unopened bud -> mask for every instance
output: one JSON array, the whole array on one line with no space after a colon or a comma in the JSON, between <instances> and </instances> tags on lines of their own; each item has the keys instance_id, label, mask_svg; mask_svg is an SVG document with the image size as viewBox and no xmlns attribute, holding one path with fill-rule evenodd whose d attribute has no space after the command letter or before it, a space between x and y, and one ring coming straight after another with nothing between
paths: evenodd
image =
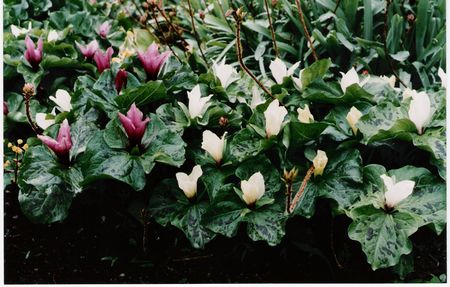
<instances>
[{"instance_id":1,"label":"unopened bud","mask_svg":"<svg viewBox=\"0 0 450 287\"><path fill-rule=\"evenodd\" d=\"M204 11L200 10L199 12L199 16L203 21L205 19L205 15Z\"/></svg>"},{"instance_id":2,"label":"unopened bud","mask_svg":"<svg viewBox=\"0 0 450 287\"><path fill-rule=\"evenodd\" d=\"M228 125L229 121L227 117L221 116L219 120L219 125L222 127L226 127Z\"/></svg>"},{"instance_id":3,"label":"unopened bud","mask_svg":"<svg viewBox=\"0 0 450 287\"><path fill-rule=\"evenodd\" d=\"M233 12L233 10L232 9L228 9L225 14L226 17L229 17Z\"/></svg>"},{"instance_id":4,"label":"unopened bud","mask_svg":"<svg viewBox=\"0 0 450 287\"><path fill-rule=\"evenodd\" d=\"M277 0L272 0L272 6L276 6L278 2Z\"/></svg>"},{"instance_id":5,"label":"unopened bud","mask_svg":"<svg viewBox=\"0 0 450 287\"><path fill-rule=\"evenodd\" d=\"M410 24L411 23L415 21L415 15L411 13L407 15L407 20Z\"/></svg>"},{"instance_id":6,"label":"unopened bud","mask_svg":"<svg viewBox=\"0 0 450 287\"><path fill-rule=\"evenodd\" d=\"M298 174L298 169L295 167L292 168L292 169L288 171L285 168L284 170L282 179L286 184L290 184L294 181Z\"/></svg>"},{"instance_id":7,"label":"unopened bud","mask_svg":"<svg viewBox=\"0 0 450 287\"><path fill-rule=\"evenodd\" d=\"M30 97L34 95L35 95L35 90L34 85L30 83L26 83L23 87L23 91L24 95Z\"/></svg>"}]
</instances>

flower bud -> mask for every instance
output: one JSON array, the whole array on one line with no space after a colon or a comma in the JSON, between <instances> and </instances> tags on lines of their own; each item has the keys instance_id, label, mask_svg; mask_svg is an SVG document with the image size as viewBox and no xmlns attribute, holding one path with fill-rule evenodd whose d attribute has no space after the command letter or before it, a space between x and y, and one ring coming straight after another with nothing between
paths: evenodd
<instances>
[{"instance_id":1,"label":"flower bud","mask_svg":"<svg viewBox=\"0 0 450 287\"><path fill-rule=\"evenodd\" d=\"M141 144L142 137L144 136L147 125L150 120L147 116L144 120L143 117L143 113L136 107L135 103L133 103L126 116L118 112L119 119L123 126L129 140L130 146L135 146Z\"/></svg>"},{"instance_id":2,"label":"flower bud","mask_svg":"<svg viewBox=\"0 0 450 287\"><path fill-rule=\"evenodd\" d=\"M352 129L352 130L355 136L357 133L358 129L356 126L357 122L358 122L362 115L362 114L358 109L353 106L352 106L346 117L346 119Z\"/></svg>"},{"instance_id":3,"label":"flower bud","mask_svg":"<svg viewBox=\"0 0 450 287\"><path fill-rule=\"evenodd\" d=\"M226 132L223 134L221 138L220 138L215 134L208 130L203 131L203 138L201 146L201 148L208 152L213 158L216 162L218 165L221 161L223 156L223 152L225 148L225 140Z\"/></svg>"},{"instance_id":4,"label":"flower bud","mask_svg":"<svg viewBox=\"0 0 450 287\"><path fill-rule=\"evenodd\" d=\"M282 106L279 106L279 102L276 98L269 105L264 113L265 118L266 132L267 137L270 138L271 136L275 136L279 134L284 119L287 114L288 113L286 108Z\"/></svg>"},{"instance_id":5,"label":"flower bud","mask_svg":"<svg viewBox=\"0 0 450 287\"><path fill-rule=\"evenodd\" d=\"M25 39L26 49L24 56L28 63L35 69L38 67L42 59L43 49L43 41L40 37L37 43L37 48L36 48L34 43L28 35L27 35Z\"/></svg>"},{"instance_id":6,"label":"flower bud","mask_svg":"<svg viewBox=\"0 0 450 287\"><path fill-rule=\"evenodd\" d=\"M414 92L416 93L412 93L412 98L409 109L408 114L409 118L416 126L418 134L422 134L425 126L431 117L432 116L431 111L431 105L429 97L425 92L418 92L420 93Z\"/></svg>"},{"instance_id":7,"label":"flower bud","mask_svg":"<svg viewBox=\"0 0 450 287\"><path fill-rule=\"evenodd\" d=\"M297 109L298 115L298 120L302 123L310 123L314 122L314 118L309 109L309 106L306 104L304 108L304 109L299 108Z\"/></svg>"},{"instance_id":8,"label":"flower bud","mask_svg":"<svg viewBox=\"0 0 450 287\"><path fill-rule=\"evenodd\" d=\"M406 180L395 183L395 177L390 177L385 174L380 176L384 183L386 188L385 197L385 204L388 209L391 209L401 201L408 197L413 191L416 182L410 180Z\"/></svg>"},{"instance_id":9,"label":"flower bud","mask_svg":"<svg viewBox=\"0 0 450 287\"><path fill-rule=\"evenodd\" d=\"M168 58L172 52L169 51L161 53L158 52L158 44L152 43L148 48L145 53L138 52L138 57L141 62L149 80L156 80L159 72L162 66Z\"/></svg>"},{"instance_id":10,"label":"flower bud","mask_svg":"<svg viewBox=\"0 0 450 287\"><path fill-rule=\"evenodd\" d=\"M197 191L197 183L198 179L202 176L203 172L200 165L195 165L191 173L188 176L186 173L180 172L176 173L176 177L178 184L179 188L183 191L187 198L191 199L192 198L196 195Z\"/></svg>"},{"instance_id":11,"label":"flower bud","mask_svg":"<svg viewBox=\"0 0 450 287\"><path fill-rule=\"evenodd\" d=\"M318 150L317 153L316 157L313 160L314 170L314 174L315 176L322 175L325 168L327 164L328 160L327 156L325 152L321 150Z\"/></svg>"},{"instance_id":12,"label":"flower bud","mask_svg":"<svg viewBox=\"0 0 450 287\"><path fill-rule=\"evenodd\" d=\"M264 178L260 172L256 172L247 180L245 180L241 181L241 189L243 193L243 199L247 205L248 206L252 206L259 199L264 195L265 191L265 185Z\"/></svg>"},{"instance_id":13,"label":"flower bud","mask_svg":"<svg viewBox=\"0 0 450 287\"><path fill-rule=\"evenodd\" d=\"M54 152L60 158L64 160L68 160L70 150L72 146L71 136L70 131L70 127L66 118L61 125L59 131L58 135L56 140L48 136L40 135L36 136Z\"/></svg>"}]
</instances>

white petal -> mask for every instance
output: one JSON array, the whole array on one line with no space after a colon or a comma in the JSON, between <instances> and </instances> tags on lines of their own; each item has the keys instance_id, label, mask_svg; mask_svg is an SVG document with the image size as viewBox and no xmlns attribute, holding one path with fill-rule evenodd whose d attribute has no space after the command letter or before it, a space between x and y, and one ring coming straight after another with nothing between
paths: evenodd
<instances>
[{"instance_id":1,"label":"white petal","mask_svg":"<svg viewBox=\"0 0 450 287\"><path fill-rule=\"evenodd\" d=\"M409 118L416 126L418 133L421 134L423 133L423 128L430 118L431 116L431 104L428 96L425 92L421 92L412 95L413 99L411 101L408 113Z\"/></svg>"},{"instance_id":2,"label":"white petal","mask_svg":"<svg viewBox=\"0 0 450 287\"><path fill-rule=\"evenodd\" d=\"M17 37L23 34L23 29L21 29L21 28L14 25L12 25L10 26L11 32L14 36L14 37L18 38Z\"/></svg>"},{"instance_id":3,"label":"white petal","mask_svg":"<svg viewBox=\"0 0 450 287\"><path fill-rule=\"evenodd\" d=\"M288 76L287 75L287 68L283 61L281 59L277 58L275 60L271 61L271 63L269 67L272 73L272 75L278 84L281 84L283 81L284 77Z\"/></svg>"},{"instance_id":4,"label":"white petal","mask_svg":"<svg viewBox=\"0 0 450 287\"><path fill-rule=\"evenodd\" d=\"M321 150L317 150L317 154L315 158L313 160L314 170L314 174L315 176L320 175L322 175L327 164L328 160L328 158L325 152Z\"/></svg>"},{"instance_id":5,"label":"white petal","mask_svg":"<svg viewBox=\"0 0 450 287\"><path fill-rule=\"evenodd\" d=\"M341 72L342 76L342 78L340 83L342 91L345 92L348 86L349 86L356 83L359 84L359 78L357 73L355 69L353 67L345 74Z\"/></svg>"},{"instance_id":6,"label":"white petal","mask_svg":"<svg viewBox=\"0 0 450 287\"><path fill-rule=\"evenodd\" d=\"M38 126L45 130L46 129L50 126L54 124L55 122L55 120L53 119L46 119L47 115L46 113L37 113L36 116L36 122Z\"/></svg>"},{"instance_id":7,"label":"white petal","mask_svg":"<svg viewBox=\"0 0 450 287\"><path fill-rule=\"evenodd\" d=\"M300 63L300 61L297 62L290 67L287 72L287 76L290 76L294 74L295 70L299 67Z\"/></svg>"},{"instance_id":8,"label":"white petal","mask_svg":"<svg viewBox=\"0 0 450 287\"><path fill-rule=\"evenodd\" d=\"M197 182L200 177L203 173L201 167L197 164L193 169L190 175L188 175L185 173L180 172L176 173L176 177L178 184L179 188L185 193L186 197L191 198L197 193Z\"/></svg>"},{"instance_id":9,"label":"white petal","mask_svg":"<svg viewBox=\"0 0 450 287\"><path fill-rule=\"evenodd\" d=\"M394 182L393 178L390 177L385 174L384 174L380 176L384 183L384 186L385 184L387 190L391 190L394 186L395 182Z\"/></svg>"},{"instance_id":10,"label":"white petal","mask_svg":"<svg viewBox=\"0 0 450 287\"><path fill-rule=\"evenodd\" d=\"M207 103L210 99L213 96L211 95L207 97L201 98L200 86L196 85L192 90L193 91L187 92L189 102L188 106L190 117L193 119L197 117L202 117L207 108Z\"/></svg>"},{"instance_id":11,"label":"white petal","mask_svg":"<svg viewBox=\"0 0 450 287\"><path fill-rule=\"evenodd\" d=\"M287 114L288 113L286 108L282 106L279 106L279 101L277 100L273 100L267 108L265 112L264 111L265 121L265 125L267 136L268 137L275 136L279 134L284 119Z\"/></svg>"},{"instance_id":12,"label":"white petal","mask_svg":"<svg viewBox=\"0 0 450 287\"><path fill-rule=\"evenodd\" d=\"M441 82L441 86L445 89L446 89L446 85L447 79L446 73L444 71L440 66L438 70L438 75L440 78Z\"/></svg>"},{"instance_id":13,"label":"white petal","mask_svg":"<svg viewBox=\"0 0 450 287\"><path fill-rule=\"evenodd\" d=\"M249 181L245 180L241 181L241 189L243 193L243 198L247 205L250 205L254 203L264 195L265 191L265 187L264 178L260 172L256 172L247 180Z\"/></svg>"},{"instance_id":14,"label":"white petal","mask_svg":"<svg viewBox=\"0 0 450 287\"><path fill-rule=\"evenodd\" d=\"M299 122L304 123L309 123L314 122L314 118L310 111L309 106L307 105L305 105L304 109L300 108L297 109L298 114L298 118Z\"/></svg>"},{"instance_id":15,"label":"white petal","mask_svg":"<svg viewBox=\"0 0 450 287\"><path fill-rule=\"evenodd\" d=\"M237 73L235 69L230 65L225 64L225 62L226 58L225 57L219 65L215 61L213 64L213 71L215 75L219 80L220 81L223 88L226 89L230 84L236 80L237 80Z\"/></svg>"},{"instance_id":16,"label":"white petal","mask_svg":"<svg viewBox=\"0 0 450 287\"><path fill-rule=\"evenodd\" d=\"M264 101L258 88L259 87L253 86L252 89L252 100L250 106L253 110L254 109L260 104L265 102Z\"/></svg>"},{"instance_id":17,"label":"white petal","mask_svg":"<svg viewBox=\"0 0 450 287\"><path fill-rule=\"evenodd\" d=\"M215 134L208 130L203 131L203 136L201 148L208 152L214 159L218 164L222 159L223 153L223 152L225 145L225 137L226 133L225 132L221 139Z\"/></svg>"},{"instance_id":18,"label":"white petal","mask_svg":"<svg viewBox=\"0 0 450 287\"><path fill-rule=\"evenodd\" d=\"M48 35L47 40L48 42L52 42L58 40L59 36L57 31L53 30L51 30Z\"/></svg>"},{"instance_id":19,"label":"white petal","mask_svg":"<svg viewBox=\"0 0 450 287\"><path fill-rule=\"evenodd\" d=\"M56 97L50 96L49 98L54 102L57 104L58 108L61 112L70 112L70 111L72 108L70 101L71 103L71 98L70 94L66 91L61 89L58 89L56 92Z\"/></svg>"},{"instance_id":20,"label":"white petal","mask_svg":"<svg viewBox=\"0 0 450 287\"><path fill-rule=\"evenodd\" d=\"M356 125L360 118L361 118L362 114L356 107L352 106L346 117L346 119L352 129L353 132L356 136L358 128L357 130L357 128Z\"/></svg>"},{"instance_id":21,"label":"white petal","mask_svg":"<svg viewBox=\"0 0 450 287\"><path fill-rule=\"evenodd\" d=\"M395 184L391 189L386 192L385 191L385 195L386 205L391 208L395 206L401 201L408 197L412 193L414 188L415 182L410 180L405 180Z\"/></svg>"}]
</instances>

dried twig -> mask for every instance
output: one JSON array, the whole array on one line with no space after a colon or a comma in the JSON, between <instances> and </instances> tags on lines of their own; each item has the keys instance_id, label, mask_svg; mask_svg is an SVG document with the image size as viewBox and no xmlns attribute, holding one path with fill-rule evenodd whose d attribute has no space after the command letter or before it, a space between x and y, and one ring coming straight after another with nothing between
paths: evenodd
<instances>
[{"instance_id":1,"label":"dried twig","mask_svg":"<svg viewBox=\"0 0 450 287\"><path fill-rule=\"evenodd\" d=\"M172 29L177 35L178 37L182 42L185 49L189 46L189 44L184 38L179 31L173 24L162 9L157 5L154 5L154 7L158 10L165 20L166 22Z\"/></svg>"},{"instance_id":2,"label":"dried twig","mask_svg":"<svg viewBox=\"0 0 450 287\"><path fill-rule=\"evenodd\" d=\"M314 47L309 33L307 28L306 23L304 19L303 12L299 0L295 0L297 7L299 13L300 19L302 23L305 35L309 43L310 48L312 51L313 56L316 62L317 60L318 62L318 57L317 55Z\"/></svg>"},{"instance_id":3,"label":"dried twig","mask_svg":"<svg viewBox=\"0 0 450 287\"><path fill-rule=\"evenodd\" d=\"M241 30L242 14L243 12L238 9L238 11L233 11L233 15L236 21L236 50L238 60L241 67L264 91L264 92L268 94L271 98L276 99L272 94L256 77L246 66L243 60L242 51L242 46L240 38L241 36Z\"/></svg>"},{"instance_id":4,"label":"dried twig","mask_svg":"<svg viewBox=\"0 0 450 287\"><path fill-rule=\"evenodd\" d=\"M38 135L42 133L41 129L35 124L32 118L30 106L30 101L32 97L33 97L35 93L35 89L33 85L34 84L26 83L23 88L23 94L25 101L26 115L29 123L34 132Z\"/></svg>"},{"instance_id":5,"label":"dried twig","mask_svg":"<svg viewBox=\"0 0 450 287\"><path fill-rule=\"evenodd\" d=\"M160 25L158 20L154 9L152 9L152 17L154 20L158 29L160 32L164 40L165 44L167 44L167 45L171 51L173 55L177 58L177 59L181 64L181 61L177 54L176 54L174 50L171 46L163 31L161 26Z\"/></svg>"},{"instance_id":6,"label":"dried twig","mask_svg":"<svg viewBox=\"0 0 450 287\"><path fill-rule=\"evenodd\" d=\"M314 170L314 166L312 165L308 170L297 193L294 198L290 206L289 211L292 212L293 212L305 189L309 180L310 180L312 173L313 175Z\"/></svg>"},{"instance_id":7,"label":"dried twig","mask_svg":"<svg viewBox=\"0 0 450 287\"><path fill-rule=\"evenodd\" d=\"M195 24L194 17L191 5L190 0L187 0L188 5L189 9L190 19L191 17L191 23L194 35L195 38L199 49L202 57L207 67L209 67L208 61L207 60L205 56L201 47L201 41L196 29Z\"/></svg>"},{"instance_id":8,"label":"dried twig","mask_svg":"<svg viewBox=\"0 0 450 287\"><path fill-rule=\"evenodd\" d=\"M272 22L269 8L267 0L264 0L266 10L270 28L273 45L275 52L276 57L279 58L279 53L276 40L275 34Z\"/></svg>"}]
</instances>

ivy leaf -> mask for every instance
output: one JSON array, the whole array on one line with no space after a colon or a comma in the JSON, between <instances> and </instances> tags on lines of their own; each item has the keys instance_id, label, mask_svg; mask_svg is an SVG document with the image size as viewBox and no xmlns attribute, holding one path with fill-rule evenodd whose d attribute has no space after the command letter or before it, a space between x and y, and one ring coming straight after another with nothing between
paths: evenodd
<instances>
[{"instance_id":1,"label":"ivy leaf","mask_svg":"<svg viewBox=\"0 0 450 287\"><path fill-rule=\"evenodd\" d=\"M409 254L412 250L412 244L408 237L417 231L418 225L415 217L403 212L387 213L383 209L378 209L370 205L357 208L351 211L350 216L354 221L349 227L348 234L351 239L360 242L369 262L374 270L381 268L385 268L397 265L402 255Z\"/></svg>"},{"instance_id":2,"label":"ivy leaf","mask_svg":"<svg viewBox=\"0 0 450 287\"><path fill-rule=\"evenodd\" d=\"M70 158L71 160L76 157L80 154L85 151L88 142L98 129L96 125L91 120L87 121L85 117L80 117L76 122L72 124L70 128L72 144L72 147L70 151Z\"/></svg>"},{"instance_id":3,"label":"ivy leaf","mask_svg":"<svg viewBox=\"0 0 450 287\"><path fill-rule=\"evenodd\" d=\"M250 128L245 128L236 133L230 143L229 147L232 158L233 156L239 163L249 158L257 155L265 149L267 145L265 139L262 139L261 136L252 131Z\"/></svg>"},{"instance_id":4,"label":"ivy leaf","mask_svg":"<svg viewBox=\"0 0 450 287\"><path fill-rule=\"evenodd\" d=\"M303 90L306 87L317 78L321 78L325 75L329 68L331 64L331 60L329 58L327 59L323 59L315 62L310 66L305 68L301 74L301 80Z\"/></svg>"},{"instance_id":5,"label":"ivy leaf","mask_svg":"<svg viewBox=\"0 0 450 287\"><path fill-rule=\"evenodd\" d=\"M316 122L305 124L307 123L295 122L291 121L289 124L290 130L291 146L302 146L310 141L312 141L319 137L322 132L327 128L328 124L324 123Z\"/></svg>"},{"instance_id":6,"label":"ivy leaf","mask_svg":"<svg viewBox=\"0 0 450 287\"><path fill-rule=\"evenodd\" d=\"M373 96L367 92L357 84L353 84L346 89L345 93L343 93L338 85L334 83L327 83L320 79L312 82L304 90L302 97L312 102L322 103L337 104L351 104L355 102L360 101L373 102Z\"/></svg>"}]
</instances>

